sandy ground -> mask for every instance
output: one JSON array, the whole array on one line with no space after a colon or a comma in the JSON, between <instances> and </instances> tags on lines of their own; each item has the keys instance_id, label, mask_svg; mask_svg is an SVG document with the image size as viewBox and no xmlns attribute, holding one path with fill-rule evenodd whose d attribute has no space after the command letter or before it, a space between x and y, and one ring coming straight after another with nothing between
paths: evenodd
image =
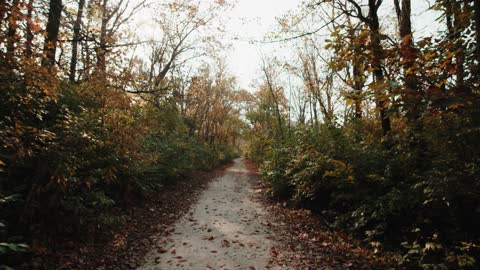
<instances>
[{"instance_id":1,"label":"sandy ground","mask_svg":"<svg viewBox=\"0 0 480 270\"><path fill-rule=\"evenodd\" d=\"M146 255L144 264L137 269L143 270L160 269L168 270L173 269L274 269L269 266L271 259L271 249L275 244L269 229L270 224L267 214L260 203L253 201L255 191L248 181L249 173L242 159L236 159L233 166L229 167L224 176L215 179L203 193L187 215L181 218L174 227L169 229L167 237L160 237L155 247Z\"/></svg>"}]
</instances>

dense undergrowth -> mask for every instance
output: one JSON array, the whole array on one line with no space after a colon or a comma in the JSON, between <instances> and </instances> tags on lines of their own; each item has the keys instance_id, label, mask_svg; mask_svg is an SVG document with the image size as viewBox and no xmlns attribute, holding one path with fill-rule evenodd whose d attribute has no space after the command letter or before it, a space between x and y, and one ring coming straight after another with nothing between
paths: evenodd
<instances>
[{"instance_id":1,"label":"dense undergrowth","mask_svg":"<svg viewBox=\"0 0 480 270\"><path fill-rule=\"evenodd\" d=\"M250 157L262 164L261 169L264 179L270 183L273 195L290 201L296 205L321 212L330 219L332 226L350 231L370 244L374 250L399 251L398 264L408 268L420 266L427 269L473 269L478 266L479 257L480 197L480 149L478 143L478 111L466 110L448 111L422 118L423 131L414 135L423 137L421 153L417 145L412 146L412 135L405 131L403 122L396 120L389 138L391 146L387 150L382 142L381 131L372 120L358 120L342 126L322 124L316 127L298 125L289 130L288 137L281 141L257 137L251 146Z\"/></svg>"},{"instance_id":2,"label":"dense undergrowth","mask_svg":"<svg viewBox=\"0 0 480 270\"><path fill-rule=\"evenodd\" d=\"M234 105L238 92L232 78L222 68L221 57L206 53L203 46L216 40L205 37L200 40L199 36L213 35L213 31L202 32L213 24L224 3L206 3L200 6L186 1L165 1L155 5L157 18L150 18L158 35L157 41L141 42L134 32L133 17L147 8L146 0L134 5L128 1L20 1L0 1L0 146L0 268L16 265L33 253L39 256L55 249L56 240L94 242L97 231L113 230L115 225L126 222L124 217L116 214L119 207L125 208L141 202L148 196L169 188L168 184L197 170L209 170L237 156L236 125L241 122L238 109ZM190 67L189 60L202 55L203 64Z\"/></svg>"},{"instance_id":3,"label":"dense undergrowth","mask_svg":"<svg viewBox=\"0 0 480 270\"><path fill-rule=\"evenodd\" d=\"M11 80L2 82L1 110L0 133L1 144L0 201L1 212L0 255L2 263L8 264L16 259L14 254L27 250L33 241L43 243L59 237L81 237L102 227L122 222L122 217L112 215L111 208L139 202L143 196L160 191L170 182L195 170L208 170L235 157L236 152L232 145L209 144L197 136L192 136L183 118L168 100L160 107L138 102L132 102L130 97L124 93L87 82L79 84L68 84L54 80L47 86L54 94L47 93L44 89L28 85L29 79L23 81L15 74L3 69L1 75Z\"/></svg>"},{"instance_id":4,"label":"dense undergrowth","mask_svg":"<svg viewBox=\"0 0 480 270\"><path fill-rule=\"evenodd\" d=\"M423 10L440 25L427 34L421 35L415 25L425 16L411 13L422 1L400 0L389 4L381 1L326 1L303 5L300 14L314 21L331 22L331 28L319 35L315 29L293 46L298 56L285 61L266 61L263 66L264 82L256 96L256 102L246 115L251 127L246 133L250 143L247 155L260 164L263 177L270 185L273 196L289 200L293 205L314 210L326 217L331 226L349 231L366 242L376 252L394 252L400 269L480 269L480 263L480 121L479 73L480 61L480 1L435 1ZM293 16L285 16L280 24L282 31L290 34L309 33ZM385 9L395 11L395 20L384 19Z\"/></svg>"}]
</instances>

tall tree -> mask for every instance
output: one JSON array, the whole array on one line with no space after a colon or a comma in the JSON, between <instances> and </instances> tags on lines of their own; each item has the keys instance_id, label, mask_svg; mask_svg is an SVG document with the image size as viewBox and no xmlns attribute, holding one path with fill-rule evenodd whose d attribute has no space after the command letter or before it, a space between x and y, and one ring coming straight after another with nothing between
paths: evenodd
<instances>
[{"instance_id":1,"label":"tall tree","mask_svg":"<svg viewBox=\"0 0 480 270\"><path fill-rule=\"evenodd\" d=\"M85 4L85 0L80 0L78 4L77 14L76 19L73 26L72 49L69 73L69 78L70 82L74 82L76 79L76 72L78 57L78 47L81 36L81 30L83 14Z\"/></svg>"},{"instance_id":2,"label":"tall tree","mask_svg":"<svg viewBox=\"0 0 480 270\"><path fill-rule=\"evenodd\" d=\"M98 70L102 73L106 73L106 67L107 41L107 25L111 18L111 14L110 16L109 11L107 8L108 0L103 0L101 3L100 7L101 11L101 17L100 34L98 46L96 49L97 62L97 66Z\"/></svg>"},{"instance_id":3,"label":"tall tree","mask_svg":"<svg viewBox=\"0 0 480 270\"><path fill-rule=\"evenodd\" d=\"M4 21L4 17L7 12L8 8L7 5L7 1L5 0L0 0L0 29L2 26Z\"/></svg>"},{"instance_id":4,"label":"tall tree","mask_svg":"<svg viewBox=\"0 0 480 270\"><path fill-rule=\"evenodd\" d=\"M417 51L415 47L414 48L411 18L411 0L394 0L394 4L396 12L399 27L400 43L400 55L402 58L402 64L404 71L404 84L405 88L402 92L402 96L407 114L407 119L412 122L418 120L421 99L419 101L420 95L419 83L417 77L415 64L417 57Z\"/></svg>"},{"instance_id":5,"label":"tall tree","mask_svg":"<svg viewBox=\"0 0 480 270\"><path fill-rule=\"evenodd\" d=\"M480 0L474 0L474 11L475 31L476 51L476 55L477 67L476 73L477 75L480 71Z\"/></svg>"},{"instance_id":6,"label":"tall tree","mask_svg":"<svg viewBox=\"0 0 480 270\"><path fill-rule=\"evenodd\" d=\"M17 32L19 17L21 15L20 6L20 0L14 0L11 4L7 18L7 22L6 49L6 58L8 63L13 65L15 53L17 38Z\"/></svg>"},{"instance_id":7,"label":"tall tree","mask_svg":"<svg viewBox=\"0 0 480 270\"><path fill-rule=\"evenodd\" d=\"M327 75L324 79L320 79L320 72L318 68L318 64L314 54L312 53L308 53L301 57L303 62L303 79L305 82L307 90L312 99L312 108L314 115L315 126L318 124L318 120L317 103L318 103L321 112L325 123L332 123L334 116L333 95L331 87L332 83L332 78L331 74Z\"/></svg>"},{"instance_id":8,"label":"tall tree","mask_svg":"<svg viewBox=\"0 0 480 270\"><path fill-rule=\"evenodd\" d=\"M274 103L276 116L277 120L280 138L282 138L283 140L284 134L283 123L281 114L280 109L280 105L276 92L277 92L276 88L274 84L272 70L272 66L268 66L265 59L263 61L262 71L264 74L265 78L266 86L269 92Z\"/></svg>"},{"instance_id":9,"label":"tall tree","mask_svg":"<svg viewBox=\"0 0 480 270\"><path fill-rule=\"evenodd\" d=\"M448 37L452 47L452 50L456 52L455 55L455 70L457 91L463 88L465 81L465 69L464 65L465 59L465 50L464 41L461 35L462 32L465 28L464 21L465 23L465 18L462 7L462 1L444 1L445 9L446 23L448 31Z\"/></svg>"},{"instance_id":10,"label":"tall tree","mask_svg":"<svg viewBox=\"0 0 480 270\"><path fill-rule=\"evenodd\" d=\"M113 44L114 39L122 26L126 24L145 4L146 0L135 2L135 5L131 5L131 1L120 0L112 4L110 0L102 0L96 5L100 12L100 28L96 42L97 44L95 51L97 59L96 68L101 74L105 74L106 70L106 60L109 52L116 46L125 46L118 44Z\"/></svg>"},{"instance_id":11,"label":"tall tree","mask_svg":"<svg viewBox=\"0 0 480 270\"><path fill-rule=\"evenodd\" d=\"M354 15L348 7L343 6L343 11L348 15L353 16L358 18L368 26L370 33L370 46L372 54L371 67L373 71L376 105L379 111L383 133L385 136L391 131L391 122L390 117L387 112L388 101L388 97L386 93L386 88L385 77L382 68L382 64L384 60L384 54L381 42L380 24L379 20L378 11L384 0L368 0L368 15L365 16L360 5L354 0L347 0L354 8Z\"/></svg>"},{"instance_id":12,"label":"tall tree","mask_svg":"<svg viewBox=\"0 0 480 270\"><path fill-rule=\"evenodd\" d=\"M46 36L44 44L44 58L42 64L43 66L50 67L54 66L55 64L56 51L60 26L60 22L63 8L62 0L50 0L49 5L48 21L46 28Z\"/></svg>"},{"instance_id":13,"label":"tall tree","mask_svg":"<svg viewBox=\"0 0 480 270\"><path fill-rule=\"evenodd\" d=\"M26 33L25 50L25 54L27 58L31 58L33 53L33 50L32 50L34 35L32 30L33 26L33 10L34 0L30 0L27 4L27 8L26 27Z\"/></svg>"}]
</instances>

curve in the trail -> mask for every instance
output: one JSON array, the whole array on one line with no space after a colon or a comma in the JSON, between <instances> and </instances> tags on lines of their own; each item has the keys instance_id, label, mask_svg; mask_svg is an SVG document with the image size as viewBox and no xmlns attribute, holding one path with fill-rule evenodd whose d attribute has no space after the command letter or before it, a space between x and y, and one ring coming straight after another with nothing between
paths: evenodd
<instances>
[{"instance_id":1,"label":"curve in the trail","mask_svg":"<svg viewBox=\"0 0 480 270\"><path fill-rule=\"evenodd\" d=\"M268 269L271 258L270 250L274 243L270 234L268 226L267 214L261 204L252 200L255 192L249 182L249 173L242 159L235 159L233 165L227 169L223 176L214 180L203 193L187 215L183 217L171 228L167 237L163 237L151 251L146 255L144 265L137 269L141 270L162 269L168 270L176 269Z\"/></svg>"}]
</instances>

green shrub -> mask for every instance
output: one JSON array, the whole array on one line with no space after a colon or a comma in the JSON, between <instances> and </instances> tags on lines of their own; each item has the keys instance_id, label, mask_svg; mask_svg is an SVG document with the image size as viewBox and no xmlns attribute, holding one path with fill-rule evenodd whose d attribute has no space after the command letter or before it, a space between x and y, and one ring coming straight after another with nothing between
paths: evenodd
<instances>
[{"instance_id":1,"label":"green shrub","mask_svg":"<svg viewBox=\"0 0 480 270\"><path fill-rule=\"evenodd\" d=\"M423 129L413 137L401 121L394 119L394 129L389 137L391 147L383 144L380 130L367 120L348 123L343 126L321 125L317 127L296 126L281 143L263 143L265 148L259 155L263 161L262 175L271 186L274 196L288 198L297 205L319 211L334 212L332 225L348 230L372 243L378 243L385 248L405 252L401 262L410 267L420 267L426 269L439 269L468 268L477 264L479 258L480 228L480 169L480 151L475 139L479 138L479 130L470 116L447 112L423 118ZM255 144L262 145L262 141Z\"/></svg>"}]
</instances>

